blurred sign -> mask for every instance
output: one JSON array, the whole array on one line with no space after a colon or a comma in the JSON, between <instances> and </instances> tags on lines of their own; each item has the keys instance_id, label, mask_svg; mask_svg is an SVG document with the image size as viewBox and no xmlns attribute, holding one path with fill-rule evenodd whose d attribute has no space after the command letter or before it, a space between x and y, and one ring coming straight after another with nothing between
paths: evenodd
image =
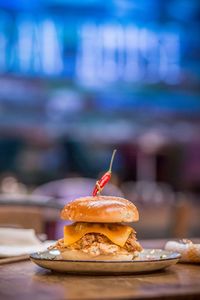
<instances>
[{"instance_id":1,"label":"blurred sign","mask_svg":"<svg viewBox=\"0 0 200 300\"><path fill-rule=\"evenodd\" d=\"M167 29L155 28L138 27L132 24L123 25L119 23L105 23L100 24L83 22L76 26L71 22L66 23L62 20L49 17L36 18L20 14L13 18L8 13L0 12L0 73L7 72L41 76L67 76L71 78L76 78L84 84L96 85L106 82L114 82L120 80L126 82L134 82L140 81L150 83L155 83L161 81L172 84L178 83L180 79L180 37L177 30L171 31Z\"/></svg>"},{"instance_id":2,"label":"blurred sign","mask_svg":"<svg viewBox=\"0 0 200 300\"><path fill-rule=\"evenodd\" d=\"M155 83L161 81L172 84L178 83L180 79L180 40L178 32L173 32L162 30L157 30L142 28L129 24L125 26L118 24L105 24L101 25L90 24L82 26L81 31L78 56L77 57L77 76L85 83L97 84L102 81L105 82L114 82L120 80L129 82L140 81L151 83Z\"/></svg>"}]
</instances>

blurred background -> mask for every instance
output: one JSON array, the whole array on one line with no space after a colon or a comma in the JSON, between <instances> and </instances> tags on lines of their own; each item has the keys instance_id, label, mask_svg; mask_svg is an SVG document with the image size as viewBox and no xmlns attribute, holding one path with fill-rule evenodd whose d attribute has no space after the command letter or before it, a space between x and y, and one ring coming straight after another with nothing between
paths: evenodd
<instances>
[{"instance_id":1,"label":"blurred background","mask_svg":"<svg viewBox=\"0 0 200 300\"><path fill-rule=\"evenodd\" d=\"M97 179L107 170L113 149L117 149L111 182L102 193L124 196L135 203L140 211L140 221L135 226L139 238L194 237L199 235L200 225L200 50L200 0L106 0L37 0L33 1L17 0L0 0L0 211L1 225L32 227L39 233L44 232L48 238L61 238L63 224L59 220L59 211L67 201L72 200L76 197L91 194ZM10 217L11 206L15 213L16 220Z\"/></svg>"}]
</instances>

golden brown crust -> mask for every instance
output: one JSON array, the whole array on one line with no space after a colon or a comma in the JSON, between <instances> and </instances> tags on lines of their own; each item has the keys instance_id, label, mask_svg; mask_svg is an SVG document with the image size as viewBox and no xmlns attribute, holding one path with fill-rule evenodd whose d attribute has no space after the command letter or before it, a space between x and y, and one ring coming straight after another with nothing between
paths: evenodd
<instances>
[{"instance_id":1,"label":"golden brown crust","mask_svg":"<svg viewBox=\"0 0 200 300\"><path fill-rule=\"evenodd\" d=\"M97 196L95 197L89 196L85 197L79 198L69 203L65 206L61 212L61 219L79 222L114 223L123 222L133 222L139 220L139 214L137 209L135 205L131 202L126 199L120 197L106 196Z\"/></svg>"}]
</instances>

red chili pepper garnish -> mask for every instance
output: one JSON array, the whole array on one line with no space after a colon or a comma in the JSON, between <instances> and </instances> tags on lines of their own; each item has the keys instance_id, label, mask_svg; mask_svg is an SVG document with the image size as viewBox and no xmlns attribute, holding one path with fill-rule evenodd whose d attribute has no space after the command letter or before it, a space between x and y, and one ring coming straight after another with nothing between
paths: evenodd
<instances>
[{"instance_id":1,"label":"red chili pepper garnish","mask_svg":"<svg viewBox=\"0 0 200 300\"><path fill-rule=\"evenodd\" d=\"M93 196L95 196L100 193L103 189L104 187L110 179L111 178L112 170L112 166L114 158L116 151L117 150L114 150L111 158L109 170L102 176L100 180L97 181L95 187L93 191Z\"/></svg>"}]
</instances>

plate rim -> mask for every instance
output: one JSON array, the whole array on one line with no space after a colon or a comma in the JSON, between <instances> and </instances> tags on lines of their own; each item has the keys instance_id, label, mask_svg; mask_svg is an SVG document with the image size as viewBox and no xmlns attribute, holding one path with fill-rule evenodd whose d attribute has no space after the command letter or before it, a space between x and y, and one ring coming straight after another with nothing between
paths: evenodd
<instances>
[{"instance_id":1,"label":"plate rim","mask_svg":"<svg viewBox=\"0 0 200 300\"><path fill-rule=\"evenodd\" d=\"M123 263L143 263L167 261L180 259L181 258L181 254L178 252L174 251L170 251L158 248L154 249L147 249L149 248L143 250L159 250L163 251L168 252L169 255L174 255L177 257L172 257L156 259L142 260L119 260L121 261L113 260L75 260L57 259L44 258L32 257L35 255L42 254L46 252L47 251L37 252L31 253L29 256L30 259L35 260L42 261L40 260L46 261L57 262L76 263L112 263L116 264Z\"/></svg>"}]
</instances>

